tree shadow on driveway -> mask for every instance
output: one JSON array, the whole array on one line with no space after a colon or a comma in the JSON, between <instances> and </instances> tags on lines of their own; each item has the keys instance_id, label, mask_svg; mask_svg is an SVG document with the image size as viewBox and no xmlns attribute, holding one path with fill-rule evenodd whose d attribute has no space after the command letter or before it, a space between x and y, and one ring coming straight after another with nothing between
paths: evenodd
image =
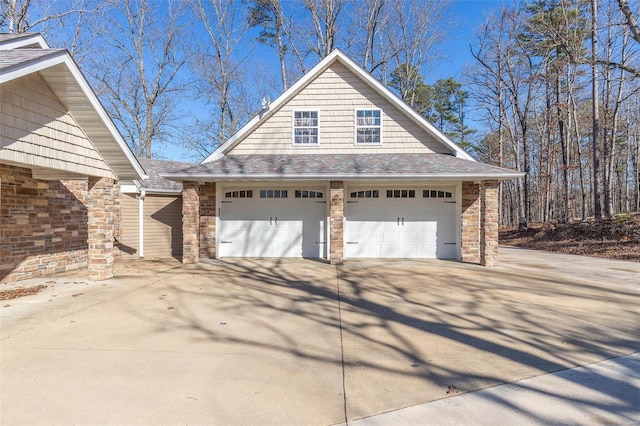
<instances>
[{"instance_id":1,"label":"tree shadow on driveway","mask_svg":"<svg viewBox=\"0 0 640 426\"><path fill-rule=\"evenodd\" d=\"M173 309L159 321L157 312L136 311L136 315L153 323L155 334L187 333L195 351L199 347L216 350L283 355L290 362L307 362L318 377L329 374L342 374L342 395L334 394L336 404L343 404L346 421L590 363L639 351L640 293L627 289L605 287L585 282L575 282L542 271L538 274L505 267L493 269L439 261L353 261L339 267L303 260L243 260L204 262L183 267L177 275L157 284L157 291ZM630 391L613 401L605 395L593 406L615 410L623 416L637 409L638 393ZM619 387L629 386L620 380Z\"/></svg>"}]
</instances>

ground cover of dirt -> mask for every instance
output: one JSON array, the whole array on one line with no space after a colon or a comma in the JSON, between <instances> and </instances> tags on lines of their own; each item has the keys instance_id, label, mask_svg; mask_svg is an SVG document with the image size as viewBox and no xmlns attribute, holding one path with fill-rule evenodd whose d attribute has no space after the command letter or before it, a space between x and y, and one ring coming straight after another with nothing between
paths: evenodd
<instances>
[{"instance_id":1,"label":"ground cover of dirt","mask_svg":"<svg viewBox=\"0 0 640 426\"><path fill-rule=\"evenodd\" d=\"M500 232L500 244L529 249L624 260L640 262L640 214L621 215L611 219L600 221L591 220L561 224L538 223L530 224L527 229L518 231L517 227L501 227Z\"/></svg>"}]
</instances>

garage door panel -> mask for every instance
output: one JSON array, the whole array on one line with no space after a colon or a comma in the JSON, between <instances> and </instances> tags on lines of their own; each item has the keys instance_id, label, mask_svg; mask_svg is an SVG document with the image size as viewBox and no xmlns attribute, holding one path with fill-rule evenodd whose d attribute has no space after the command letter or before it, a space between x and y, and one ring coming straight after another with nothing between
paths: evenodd
<instances>
[{"instance_id":1,"label":"garage door panel","mask_svg":"<svg viewBox=\"0 0 640 426\"><path fill-rule=\"evenodd\" d=\"M363 199L351 200L346 204L345 249L345 257L382 258L457 258L457 253L455 217L456 212L455 205L451 200L422 198L422 190L416 189L416 198L387 198L381 195L387 193L384 188L380 188L381 197L377 199Z\"/></svg>"},{"instance_id":2,"label":"garage door panel","mask_svg":"<svg viewBox=\"0 0 640 426\"><path fill-rule=\"evenodd\" d=\"M259 198L260 189L254 187L253 192L256 198L226 200L221 204L220 257L303 257L318 258L325 257L326 247L325 238L326 201L308 198L294 198L295 190L288 190L288 198L272 199Z\"/></svg>"}]
</instances>

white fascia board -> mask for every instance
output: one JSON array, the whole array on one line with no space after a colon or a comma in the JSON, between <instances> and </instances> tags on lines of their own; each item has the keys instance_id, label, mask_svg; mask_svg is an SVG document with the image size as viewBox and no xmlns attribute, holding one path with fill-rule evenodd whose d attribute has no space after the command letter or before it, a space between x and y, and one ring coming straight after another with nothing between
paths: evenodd
<instances>
[{"instance_id":1,"label":"white fascia board","mask_svg":"<svg viewBox=\"0 0 640 426\"><path fill-rule=\"evenodd\" d=\"M168 179L176 181L198 181L202 182L213 181L234 181L287 180L319 180L323 181L330 180L377 180L381 179L386 180L508 180L518 178L525 175L520 172L516 172L510 173L506 172L497 174L466 174L462 173L458 174L415 174L397 175L391 174L387 175L383 174L347 174L333 175L315 174L303 175L299 174L287 175L275 175L269 174L248 176L246 175L236 175L214 176L206 174L183 175L177 174L163 174L162 176Z\"/></svg>"},{"instance_id":2,"label":"white fascia board","mask_svg":"<svg viewBox=\"0 0 640 426\"><path fill-rule=\"evenodd\" d=\"M65 62L65 58L69 54L65 51L61 50L37 59L12 66L3 69L0 75L0 84L8 82L43 70Z\"/></svg>"},{"instance_id":3,"label":"white fascia board","mask_svg":"<svg viewBox=\"0 0 640 426\"><path fill-rule=\"evenodd\" d=\"M120 133L117 128L88 83L81 72L79 68L71 56L67 54L65 61L69 69L82 89L84 93L90 101L94 109L109 131L129 161L138 176L143 180L148 179L148 176Z\"/></svg>"},{"instance_id":4,"label":"white fascia board","mask_svg":"<svg viewBox=\"0 0 640 426\"><path fill-rule=\"evenodd\" d=\"M257 127L260 123L268 118L276 112L282 105L290 100L294 96L312 80L314 79L330 65L342 53L336 49L327 56L295 83L273 101L269 106L268 110L262 114L257 115L244 126L235 134L199 164L202 164L220 159Z\"/></svg>"},{"instance_id":5,"label":"white fascia board","mask_svg":"<svg viewBox=\"0 0 640 426\"><path fill-rule=\"evenodd\" d=\"M50 47L46 42L43 36L39 33L34 33L30 34L26 34L22 37L17 38L12 40L8 40L0 43L0 50L10 50L36 45L43 49L49 49Z\"/></svg>"},{"instance_id":6,"label":"white fascia board","mask_svg":"<svg viewBox=\"0 0 640 426\"><path fill-rule=\"evenodd\" d=\"M128 185L120 185L120 191L123 193L128 193L126 194L133 193L139 193L139 188L134 184L130 184L132 185L126 184Z\"/></svg>"},{"instance_id":7,"label":"white fascia board","mask_svg":"<svg viewBox=\"0 0 640 426\"><path fill-rule=\"evenodd\" d=\"M163 195L179 195L183 192L180 190L174 190L162 189L144 188L144 190L148 195L150 194Z\"/></svg>"}]
</instances>

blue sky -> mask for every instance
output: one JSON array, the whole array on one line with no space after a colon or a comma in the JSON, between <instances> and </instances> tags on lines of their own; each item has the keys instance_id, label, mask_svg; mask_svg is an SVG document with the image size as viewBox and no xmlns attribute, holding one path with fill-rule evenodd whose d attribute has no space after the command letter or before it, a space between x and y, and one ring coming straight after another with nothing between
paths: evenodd
<instances>
[{"instance_id":1,"label":"blue sky","mask_svg":"<svg viewBox=\"0 0 640 426\"><path fill-rule=\"evenodd\" d=\"M479 26L485 22L487 14L493 10L497 10L501 4L513 4L513 1L505 0L452 0L452 8L453 20L458 22L457 27L452 31L448 41L440 46L444 59L431 68L430 75L424 77L427 83L432 83L441 78L453 77L461 80L463 70L466 65L471 63L473 59L470 53L469 44ZM181 161L194 161L192 152L176 145L166 145L159 150L162 157L172 160ZM277 61L275 52L271 49L264 49L265 54L273 55L273 60ZM268 57L265 62L270 62Z\"/></svg>"}]
</instances>

